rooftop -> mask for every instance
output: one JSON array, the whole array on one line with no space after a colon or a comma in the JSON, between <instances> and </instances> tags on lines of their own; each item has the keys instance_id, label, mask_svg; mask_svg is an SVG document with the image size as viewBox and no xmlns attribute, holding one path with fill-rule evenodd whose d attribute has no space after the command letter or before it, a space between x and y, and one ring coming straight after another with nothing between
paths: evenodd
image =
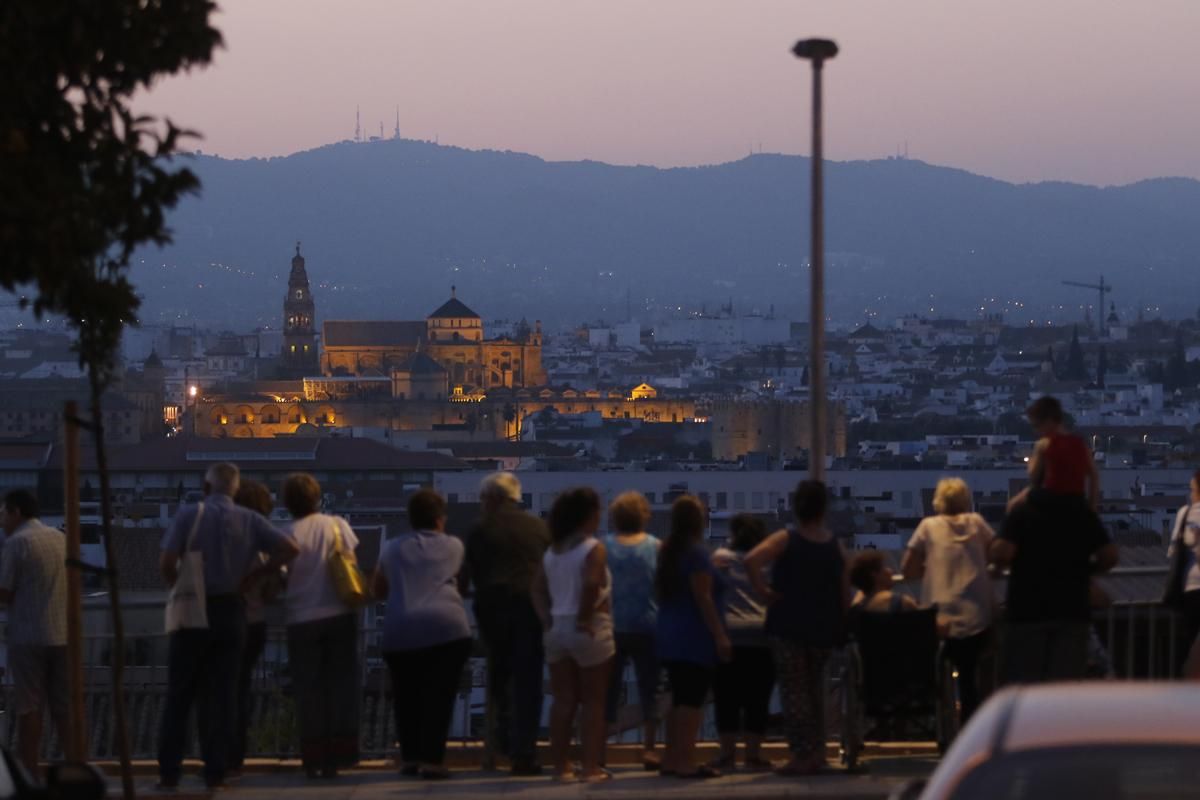
<instances>
[{"instance_id":1,"label":"rooftop","mask_svg":"<svg viewBox=\"0 0 1200 800\"><path fill-rule=\"evenodd\" d=\"M442 318L462 318L479 319L479 315L472 310L457 298L453 296L437 309L429 315L429 319Z\"/></svg>"},{"instance_id":2,"label":"rooftop","mask_svg":"<svg viewBox=\"0 0 1200 800\"><path fill-rule=\"evenodd\" d=\"M323 343L325 347L364 347L371 346L380 347L415 346L424 336L426 328L424 321L326 320L323 325Z\"/></svg>"}]
</instances>

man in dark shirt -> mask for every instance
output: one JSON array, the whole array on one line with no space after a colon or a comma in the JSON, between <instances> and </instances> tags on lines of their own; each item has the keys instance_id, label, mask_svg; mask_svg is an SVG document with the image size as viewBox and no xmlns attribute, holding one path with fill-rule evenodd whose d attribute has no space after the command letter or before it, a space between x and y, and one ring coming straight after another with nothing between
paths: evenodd
<instances>
[{"instance_id":1,"label":"man in dark shirt","mask_svg":"<svg viewBox=\"0 0 1200 800\"><path fill-rule=\"evenodd\" d=\"M512 473L502 472L487 476L480 489L482 516L466 538L465 575L475 588L474 611L488 660L488 748L509 756L514 774L529 775L541 772L536 759L536 738L540 725L543 696L543 668L542 629L530 597L533 579L551 539L543 521L520 509L521 490L519 481Z\"/></svg>"},{"instance_id":2,"label":"man in dark shirt","mask_svg":"<svg viewBox=\"0 0 1200 800\"><path fill-rule=\"evenodd\" d=\"M1029 683L1083 679L1086 675L1087 647L1091 623L1090 584L1092 575L1109 571L1117 563L1118 553L1100 520L1082 495L1058 495L1040 491L1012 509L990 551L993 565L1010 568L1007 589L1002 677L1006 683Z\"/></svg>"}]
</instances>

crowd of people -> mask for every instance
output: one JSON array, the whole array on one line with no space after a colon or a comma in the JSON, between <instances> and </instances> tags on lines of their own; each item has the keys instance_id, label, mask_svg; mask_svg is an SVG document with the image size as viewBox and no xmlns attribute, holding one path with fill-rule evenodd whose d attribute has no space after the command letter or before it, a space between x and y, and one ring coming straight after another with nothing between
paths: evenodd
<instances>
[{"instance_id":1,"label":"crowd of people","mask_svg":"<svg viewBox=\"0 0 1200 800\"><path fill-rule=\"evenodd\" d=\"M638 702L644 767L669 777L706 778L736 767L740 739L744 768L805 776L825 768L824 671L832 653L852 636L857 614L896 614L934 606L945 657L956 666L962 718L975 712L995 683L1079 679L1087 674L1093 576L1114 566L1118 555L1094 509L1095 468L1061 429L1061 407L1046 397L1028 412L1042 437L1031 463L1031 487L1012 502L998 536L972 506L971 490L961 478L941 479L933 497L934 514L919 524L898 566L903 578L920 583L915 596L899 591L891 563L877 550L849 555L825 523L831 494L821 481L802 480L792 494L793 523L773 532L747 513L733 517L724 546L710 550L708 510L690 494L674 499L664 539L649 534L651 507L639 492L620 493L607 508L588 486L562 491L544 520L522 509L520 482L511 472L488 475L480 488L481 517L462 537L446 533L446 501L429 488L414 492L407 505L411 530L388 540L363 588L344 578L359 540L344 519L321 512L321 486L308 474L289 475L278 492L291 521L272 523L272 493L225 462L207 469L204 501L181 508L162 541L160 567L173 602L186 603L184 587L200 596L204 624L182 625L170 631L168 683L159 741L159 784L168 789L179 785L191 710L197 711L206 783L218 788L244 764L251 676L266 641L265 605L282 598L304 771L312 778L330 778L358 761L360 682L357 627L366 590L386 606L381 649L391 676L402 774L446 779L446 740L463 672L474 646L469 599L487 664L487 746L520 776L542 773L537 753L546 667L550 677L550 766L557 780L606 781L605 741ZM4 498L0 600L9 606L8 659L14 677L21 758L35 767L43 710L65 726L65 577L62 533L39 523L34 495L17 489ZM1185 623L1200 629L1200 571L1195 554L1200 520L1199 472L1172 538L1173 561L1179 561ZM762 755L771 698L776 687L791 759L776 767ZM695 745L711 696L721 746L716 759L702 764ZM1001 626L992 575L998 568L1009 572ZM669 692L661 753L658 689L664 673ZM638 691L624 698L624 673L631 663ZM576 729L581 745L578 767L569 754Z\"/></svg>"}]
</instances>

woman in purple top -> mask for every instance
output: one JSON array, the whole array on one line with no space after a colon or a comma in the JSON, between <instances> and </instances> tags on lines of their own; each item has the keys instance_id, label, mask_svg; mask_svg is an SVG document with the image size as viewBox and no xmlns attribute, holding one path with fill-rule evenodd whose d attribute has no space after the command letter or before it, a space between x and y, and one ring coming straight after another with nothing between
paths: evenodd
<instances>
[{"instance_id":1,"label":"woman in purple top","mask_svg":"<svg viewBox=\"0 0 1200 800\"><path fill-rule=\"evenodd\" d=\"M374 580L375 597L387 597L382 650L392 678L395 716L401 744L402 774L438 780L450 777L444 763L447 735L464 666L472 648L471 629L456 580L463 562L464 548L460 540L445 534L446 506L438 493L425 489L414 493L407 507L413 531L389 541L382 551Z\"/></svg>"},{"instance_id":2,"label":"woman in purple top","mask_svg":"<svg viewBox=\"0 0 1200 800\"><path fill-rule=\"evenodd\" d=\"M723 620L724 583L702 541L706 520L705 507L694 497L686 495L677 499L672 506L670 530L660 554L656 582L659 605L657 632L658 655L667 670L671 686L672 705L667 724L665 753L660 774L682 777L720 777L720 771L707 766L697 766L694 761L696 739L703 717L703 708L718 662L730 660L732 648Z\"/></svg>"}]
</instances>

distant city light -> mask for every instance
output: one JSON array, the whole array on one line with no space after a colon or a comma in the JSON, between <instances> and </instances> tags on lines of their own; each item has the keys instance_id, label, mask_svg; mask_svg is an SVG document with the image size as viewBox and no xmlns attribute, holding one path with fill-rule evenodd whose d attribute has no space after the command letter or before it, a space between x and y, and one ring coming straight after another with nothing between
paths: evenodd
<instances>
[{"instance_id":1,"label":"distant city light","mask_svg":"<svg viewBox=\"0 0 1200 800\"><path fill-rule=\"evenodd\" d=\"M188 387L188 393L189 397L195 398L198 392L198 388L195 384Z\"/></svg>"}]
</instances>

